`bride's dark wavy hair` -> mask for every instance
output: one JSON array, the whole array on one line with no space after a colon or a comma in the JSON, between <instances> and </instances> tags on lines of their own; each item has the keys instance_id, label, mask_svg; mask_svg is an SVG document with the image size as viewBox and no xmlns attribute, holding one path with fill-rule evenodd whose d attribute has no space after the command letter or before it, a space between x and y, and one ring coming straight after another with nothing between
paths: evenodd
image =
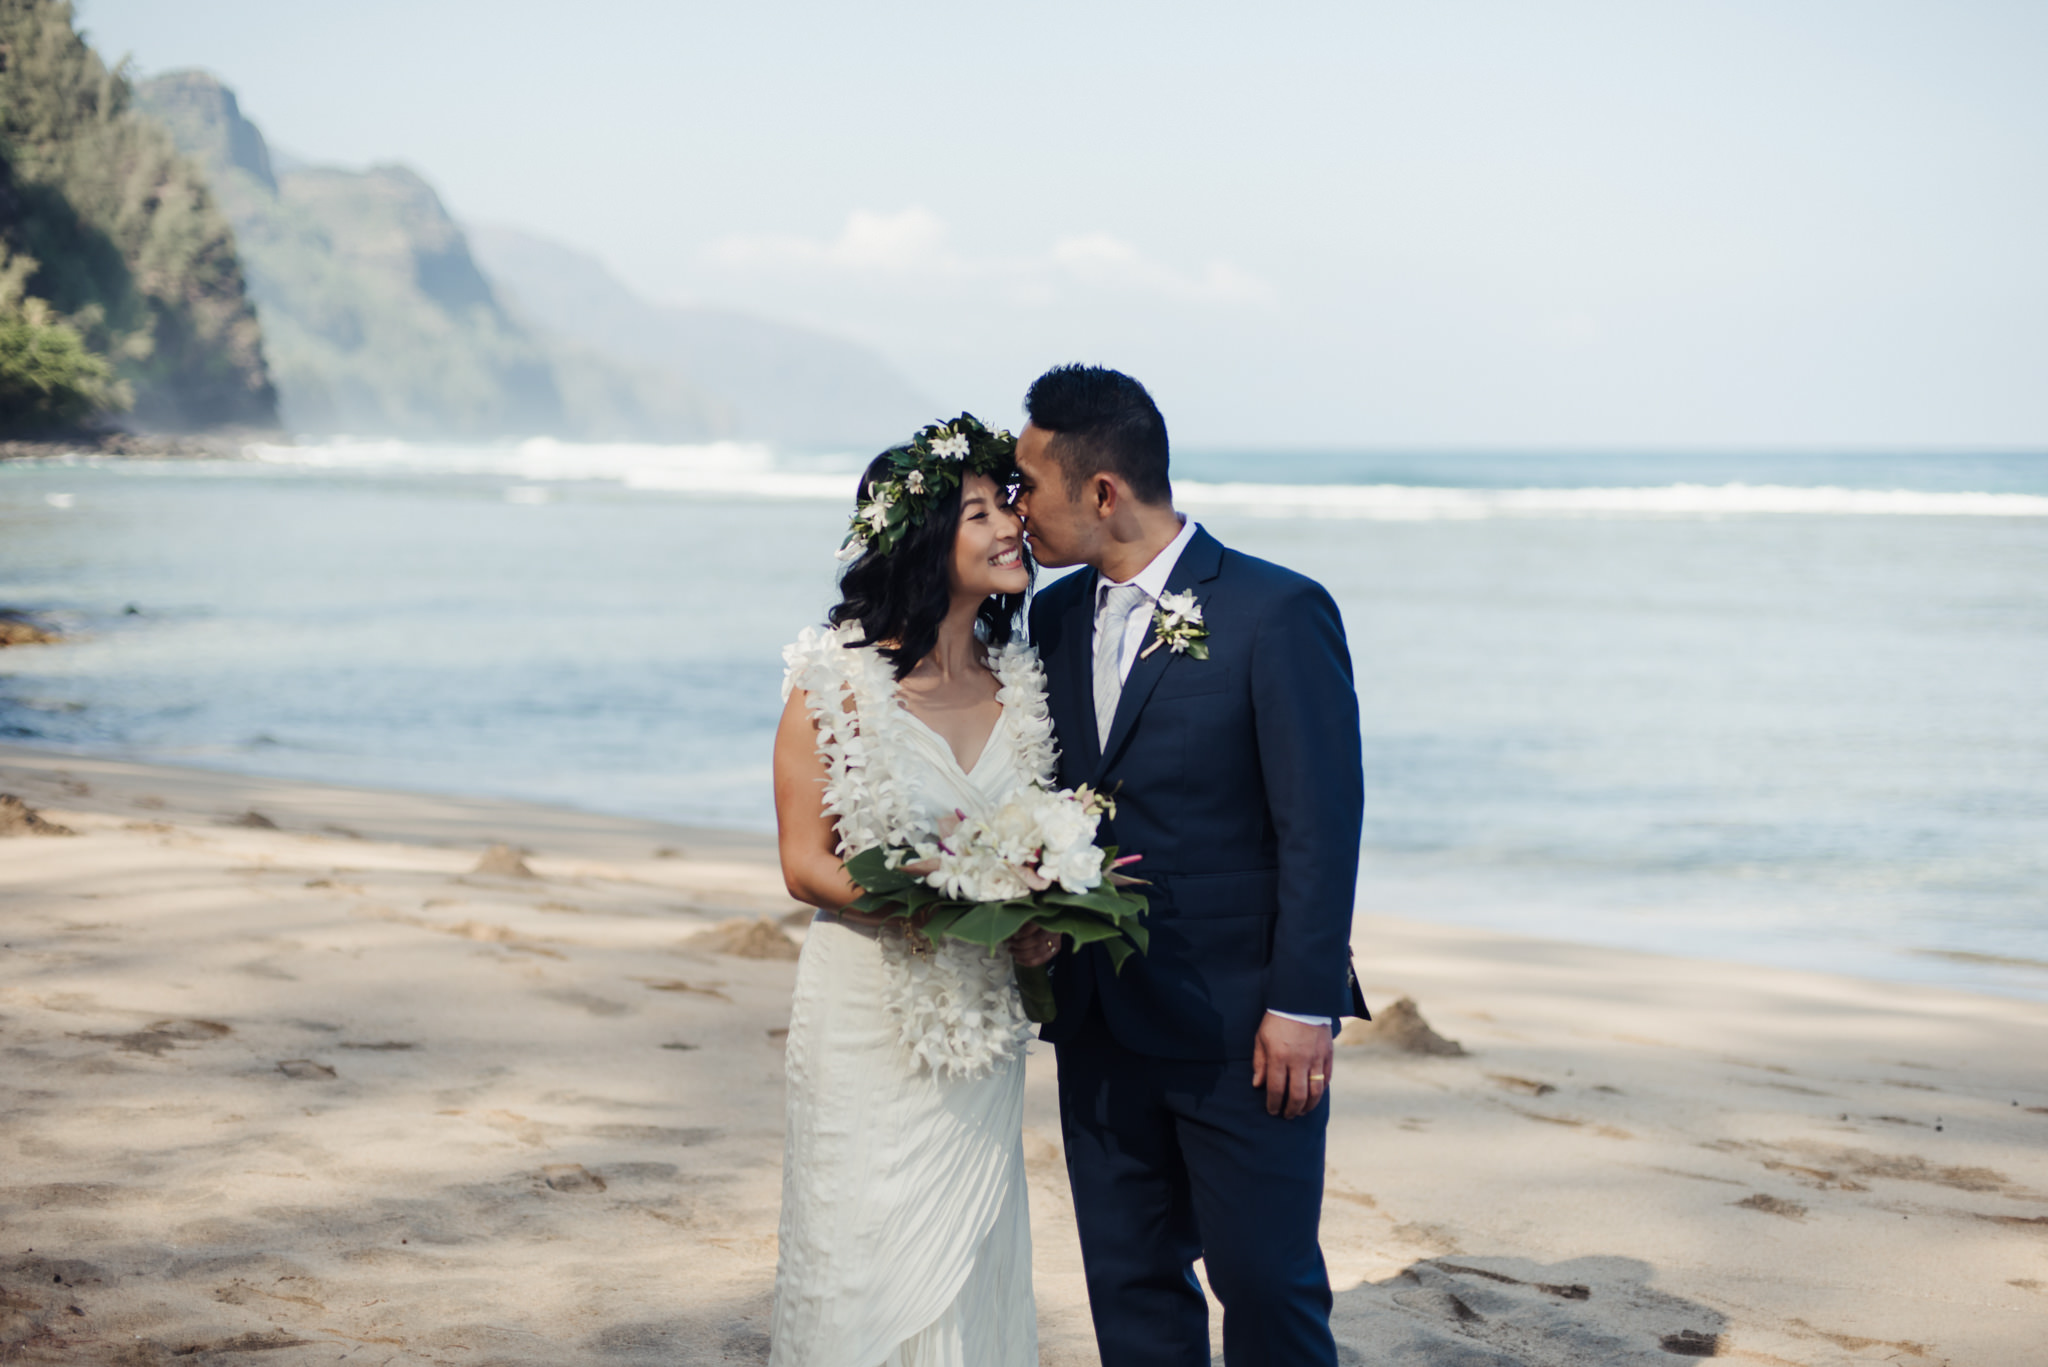
<instances>
[{"instance_id":1,"label":"bride's dark wavy hair","mask_svg":"<svg viewBox=\"0 0 2048 1367\"><path fill-rule=\"evenodd\" d=\"M877 646L900 680L936 646L939 627L950 607L952 564L961 515L961 497L940 500L886 556L867 549L843 571L839 583L841 599L827 615L834 628L856 621L863 632L862 646ZM1018 635L1030 592L991 596L977 612L977 634L992 647L1001 648ZM857 500L866 502L876 486L895 475L888 452L872 460L862 479ZM999 492L1014 482L1014 475L995 475ZM1023 548L1024 564L1035 575L1035 566L1027 546Z\"/></svg>"}]
</instances>

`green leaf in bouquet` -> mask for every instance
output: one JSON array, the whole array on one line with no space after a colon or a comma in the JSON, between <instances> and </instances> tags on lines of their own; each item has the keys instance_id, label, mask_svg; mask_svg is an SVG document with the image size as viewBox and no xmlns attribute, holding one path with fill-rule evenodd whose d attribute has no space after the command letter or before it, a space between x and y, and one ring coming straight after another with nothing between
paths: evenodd
<instances>
[{"instance_id":1,"label":"green leaf in bouquet","mask_svg":"<svg viewBox=\"0 0 2048 1367\"><path fill-rule=\"evenodd\" d=\"M946 933L953 938L969 941L992 951L1000 947L1023 922L1005 914L1007 903L979 903L969 908L954 922Z\"/></svg>"},{"instance_id":2,"label":"green leaf in bouquet","mask_svg":"<svg viewBox=\"0 0 2048 1367\"><path fill-rule=\"evenodd\" d=\"M949 935L957 937L956 924L973 908L968 904L942 900L940 904L933 907L929 910L921 931L928 939L936 940Z\"/></svg>"},{"instance_id":3,"label":"green leaf in bouquet","mask_svg":"<svg viewBox=\"0 0 2048 1367\"><path fill-rule=\"evenodd\" d=\"M921 879L899 868L894 870L887 865L888 851L886 847L876 846L860 852L845 861L844 867L850 878L869 893L895 892L923 885Z\"/></svg>"},{"instance_id":4,"label":"green leaf in bouquet","mask_svg":"<svg viewBox=\"0 0 2048 1367\"><path fill-rule=\"evenodd\" d=\"M1113 924L1092 916L1069 916L1061 919L1065 923L1058 927L1060 932L1071 937L1077 946L1103 941L1122 938L1122 932ZM1043 921L1039 923L1049 929L1055 928Z\"/></svg>"},{"instance_id":5,"label":"green leaf in bouquet","mask_svg":"<svg viewBox=\"0 0 2048 1367\"><path fill-rule=\"evenodd\" d=\"M1139 895L1105 882L1086 893L1050 892L1043 895L1046 902L1057 905L1077 907L1118 920L1143 914L1149 907L1147 900Z\"/></svg>"},{"instance_id":6,"label":"green leaf in bouquet","mask_svg":"<svg viewBox=\"0 0 2048 1367\"><path fill-rule=\"evenodd\" d=\"M918 879L912 886L895 895L909 911L917 911L947 900L943 893Z\"/></svg>"},{"instance_id":7,"label":"green leaf in bouquet","mask_svg":"<svg viewBox=\"0 0 2048 1367\"><path fill-rule=\"evenodd\" d=\"M1023 930L1024 926L1038 923L1040 908L1028 901L1014 900L998 904L992 931L998 938L995 945L1000 945Z\"/></svg>"},{"instance_id":8,"label":"green leaf in bouquet","mask_svg":"<svg viewBox=\"0 0 2048 1367\"><path fill-rule=\"evenodd\" d=\"M1041 905L1033 919L1040 928L1051 933L1078 936L1090 934L1103 923L1097 918L1071 910Z\"/></svg>"},{"instance_id":9,"label":"green leaf in bouquet","mask_svg":"<svg viewBox=\"0 0 2048 1367\"><path fill-rule=\"evenodd\" d=\"M1111 959L1113 970L1119 974L1124 964L1135 951L1132 945L1125 939L1119 937L1104 941L1104 950Z\"/></svg>"}]
</instances>

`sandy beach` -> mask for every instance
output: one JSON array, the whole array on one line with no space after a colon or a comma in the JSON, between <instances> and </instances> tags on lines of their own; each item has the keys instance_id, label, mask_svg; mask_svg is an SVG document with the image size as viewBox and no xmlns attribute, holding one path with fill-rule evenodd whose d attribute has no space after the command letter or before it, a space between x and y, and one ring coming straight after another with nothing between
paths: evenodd
<instances>
[{"instance_id":1,"label":"sandy beach","mask_svg":"<svg viewBox=\"0 0 2048 1367\"><path fill-rule=\"evenodd\" d=\"M379 793L0 749L0 789L71 833L0 837L0 1363L697 1364L764 1361L775 1249L782 1117L781 1035L800 937L766 839L501 803ZM1360 970L1375 1007L1407 996L1460 1053L1415 1053L1354 1028L1338 1053L1324 1226L1344 1362L1378 1364L1623 1364L1715 1357L1751 1363L2015 1366L2041 1361L2048 1316L2048 1005L1464 931L1366 913L1355 926ZM1060 1151L1050 1050L1031 1058L1027 1120L1043 1361L1095 1363ZM494 843L525 852L478 871Z\"/></svg>"}]
</instances>

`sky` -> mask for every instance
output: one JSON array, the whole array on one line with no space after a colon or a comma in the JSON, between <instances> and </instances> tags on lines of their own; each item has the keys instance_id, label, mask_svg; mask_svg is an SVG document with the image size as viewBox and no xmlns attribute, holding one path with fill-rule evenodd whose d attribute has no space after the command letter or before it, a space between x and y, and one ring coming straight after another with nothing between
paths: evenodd
<instances>
[{"instance_id":1,"label":"sky","mask_svg":"<svg viewBox=\"0 0 2048 1367\"><path fill-rule=\"evenodd\" d=\"M96 47L145 74L198 65L223 78L274 145L323 164L408 163L435 184L458 219L519 227L592 252L648 297L742 309L821 327L874 345L939 407L1014 420L1028 380L1058 361L1111 363L1149 384L1183 445L1417 449L2048 449L2048 5L1972 0L1499 1L945 4L498 0L78 0L78 19Z\"/></svg>"}]
</instances>

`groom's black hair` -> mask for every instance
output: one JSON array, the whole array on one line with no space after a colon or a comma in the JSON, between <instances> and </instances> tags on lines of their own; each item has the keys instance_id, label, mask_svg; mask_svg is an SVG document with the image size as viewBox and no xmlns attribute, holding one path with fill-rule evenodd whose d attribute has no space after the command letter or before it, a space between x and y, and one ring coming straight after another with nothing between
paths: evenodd
<instances>
[{"instance_id":1,"label":"groom's black hair","mask_svg":"<svg viewBox=\"0 0 2048 1367\"><path fill-rule=\"evenodd\" d=\"M1054 367L1032 383L1024 402L1030 423L1055 435L1047 452L1061 467L1069 496L1076 496L1090 477L1102 471L1118 475L1137 499L1149 504L1170 505L1169 444L1164 418L1144 386L1130 376L1111 369L1076 364Z\"/></svg>"},{"instance_id":2,"label":"groom's black hair","mask_svg":"<svg viewBox=\"0 0 2048 1367\"><path fill-rule=\"evenodd\" d=\"M864 638L856 644L877 646L900 680L936 646L939 627L950 608L952 564L961 515L960 497L939 500L921 521L914 523L891 552L885 555L866 549L840 576L841 601L828 612L828 620L835 627L858 621ZM1018 633L1028 593L992 596L983 602L976 618L981 636L996 649L1008 644ZM865 503L877 485L898 477L887 451L873 460L862 477L858 499ZM1007 478L997 475L998 495L1007 498ZM1023 552L1025 566L1036 571L1027 546Z\"/></svg>"}]
</instances>

